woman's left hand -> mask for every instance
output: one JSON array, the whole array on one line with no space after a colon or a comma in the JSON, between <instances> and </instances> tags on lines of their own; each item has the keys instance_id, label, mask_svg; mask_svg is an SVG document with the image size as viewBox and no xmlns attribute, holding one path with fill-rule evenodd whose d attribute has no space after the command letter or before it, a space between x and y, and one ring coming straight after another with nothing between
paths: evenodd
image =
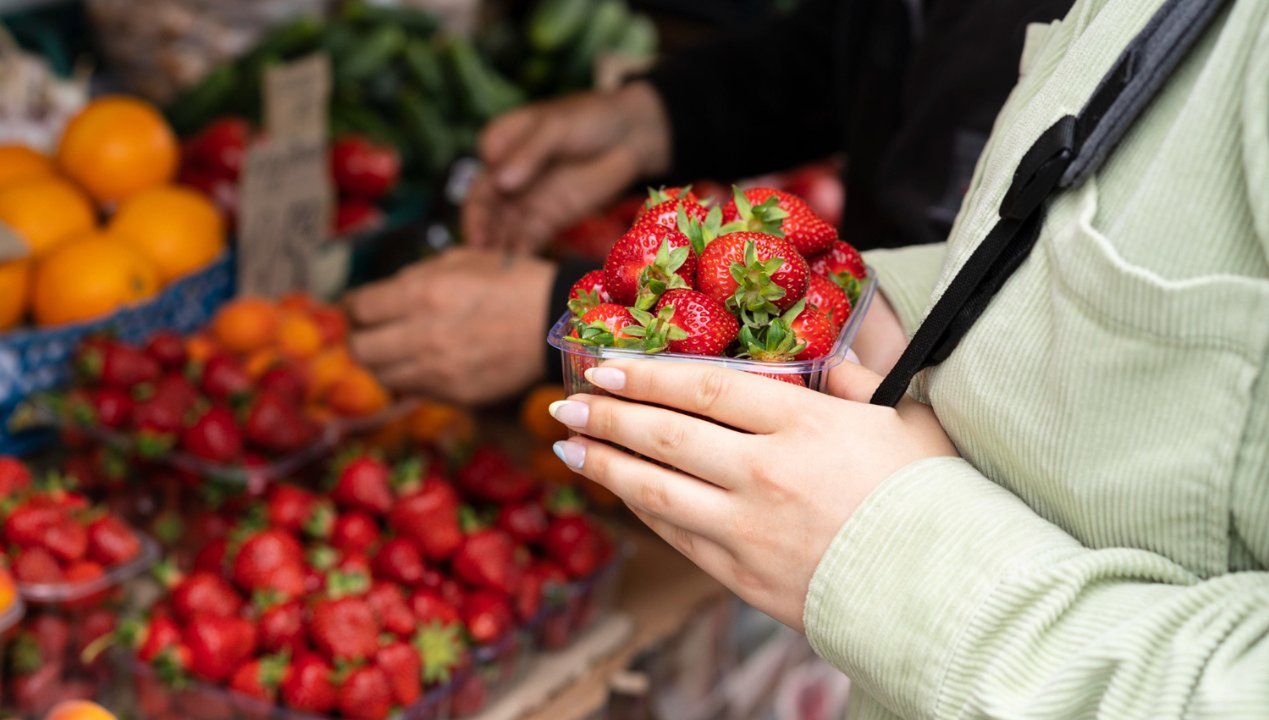
<instances>
[{"instance_id":1,"label":"woman's left hand","mask_svg":"<svg viewBox=\"0 0 1269 720\"><path fill-rule=\"evenodd\" d=\"M556 444L556 453L574 470L614 491L643 521L678 550L749 603L800 632L807 589L818 562L844 522L876 487L900 468L920 459L957 453L930 407L906 398L897 409L866 404L881 377L854 363L843 363L830 376L830 396L752 374L689 363L618 360L587 371L588 380L616 396L576 395L551 405L556 419L585 436ZM668 469L606 444L618 445L678 469Z\"/></svg>"}]
</instances>

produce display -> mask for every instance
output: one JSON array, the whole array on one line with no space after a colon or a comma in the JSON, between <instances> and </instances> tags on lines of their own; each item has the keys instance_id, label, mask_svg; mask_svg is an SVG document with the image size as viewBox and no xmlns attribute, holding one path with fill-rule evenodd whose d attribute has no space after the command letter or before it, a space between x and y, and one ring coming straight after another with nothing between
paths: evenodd
<instances>
[{"instance_id":1,"label":"produce display","mask_svg":"<svg viewBox=\"0 0 1269 720\"><path fill-rule=\"evenodd\" d=\"M610 247L602 269L587 274L570 289L569 313L552 332L551 343L564 352L566 380L572 390L583 386L581 376L597 355L579 349L609 348L655 354L664 352L705 357L726 357L755 361L763 365L747 368L799 386L819 377L823 367L806 368L805 362L819 360L845 348L845 329L867 286L868 271L857 251L839 238L833 226L816 215L802 199L784 191L762 187L735 191L732 199L720 207L701 200L687 188L655 189L636 216L633 226ZM780 365L797 362L803 365L781 369Z\"/></svg>"}]
</instances>

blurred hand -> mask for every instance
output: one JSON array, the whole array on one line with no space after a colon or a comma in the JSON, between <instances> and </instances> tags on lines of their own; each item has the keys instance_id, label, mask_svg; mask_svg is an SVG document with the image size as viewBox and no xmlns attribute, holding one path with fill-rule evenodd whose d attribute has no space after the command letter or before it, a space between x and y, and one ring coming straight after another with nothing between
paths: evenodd
<instances>
[{"instance_id":1,"label":"blurred hand","mask_svg":"<svg viewBox=\"0 0 1269 720\"><path fill-rule=\"evenodd\" d=\"M419 393L454 402L476 404L497 400L521 390L545 374L544 332L555 265L540 259L458 247L438 257L412 265L391 278L352 292L346 300L354 326L350 347L358 360L373 370L384 384L401 393Z\"/></svg>"},{"instance_id":2,"label":"blurred hand","mask_svg":"<svg viewBox=\"0 0 1269 720\"><path fill-rule=\"evenodd\" d=\"M531 251L540 248L562 230L605 205L636 180L665 172L670 164L670 131L659 96L647 83L634 83L613 94L588 93L521 108L493 121L480 138L480 153L487 171L472 184L463 209L463 228L466 242L475 247Z\"/></svg>"}]
</instances>

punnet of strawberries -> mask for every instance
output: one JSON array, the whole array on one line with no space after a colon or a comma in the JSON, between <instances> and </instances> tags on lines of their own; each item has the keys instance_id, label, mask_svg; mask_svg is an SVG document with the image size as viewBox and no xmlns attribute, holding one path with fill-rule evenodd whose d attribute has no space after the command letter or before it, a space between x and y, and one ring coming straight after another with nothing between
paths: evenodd
<instances>
[{"instance_id":1,"label":"punnet of strawberries","mask_svg":"<svg viewBox=\"0 0 1269 720\"><path fill-rule=\"evenodd\" d=\"M602 269L586 274L571 289L569 307L573 319L568 341L582 345L707 356L726 356L768 362L811 360L830 354L867 277L867 269L857 250L837 237L835 227L816 215L801 198L781 190L766 188L735 189L732 199L720 207L698 199L689 188L653 189L631 228L611 246ZM786 374L782 379L802 380Z\"/></svg>"},{"instance_id":2,"label":"punnet of strawberries","mask_svg":"<svg viewBox=\"0 0 1269 720\"><path fill-rule=\"evenodd\" d=\"M169 592L143 617L125 623L111 640L128 648L168 687L214 686L297 711L373 720L407 707L456 675L455 707L478 710L489 690L485 673L466 671L482 659L481 649L505 644L536 619L572 581L595 576L615 559L611 536L567 494L550 492L496 447L479 447L458 462L423 453L388 462L376 451L351 448L333 461L321 491L287 483L274 483L265 496L227 512L226 532L197 549L182 569L165 563L157 574ZM149 692L142 697L149 717L171 717L171 693Z\"/></svg>"}]
</instances>

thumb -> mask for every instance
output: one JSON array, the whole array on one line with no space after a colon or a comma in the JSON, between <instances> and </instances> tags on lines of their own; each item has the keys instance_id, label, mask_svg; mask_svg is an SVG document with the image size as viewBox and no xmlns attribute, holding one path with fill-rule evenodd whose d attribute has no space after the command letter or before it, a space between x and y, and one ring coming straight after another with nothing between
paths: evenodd
<instances>
[{"instance_id":1,"label":"thumb","mask_svg":"<svg viewBox=\"0 0 1269 720\"><path fill-rule=\"evenodd\" d=\"M827 386L828 393L837 397L855 402L868 403L883 377L859 364L857 356L851 350L847 356L846 360L830 371Z\"/></svg>"}]
</instances>

